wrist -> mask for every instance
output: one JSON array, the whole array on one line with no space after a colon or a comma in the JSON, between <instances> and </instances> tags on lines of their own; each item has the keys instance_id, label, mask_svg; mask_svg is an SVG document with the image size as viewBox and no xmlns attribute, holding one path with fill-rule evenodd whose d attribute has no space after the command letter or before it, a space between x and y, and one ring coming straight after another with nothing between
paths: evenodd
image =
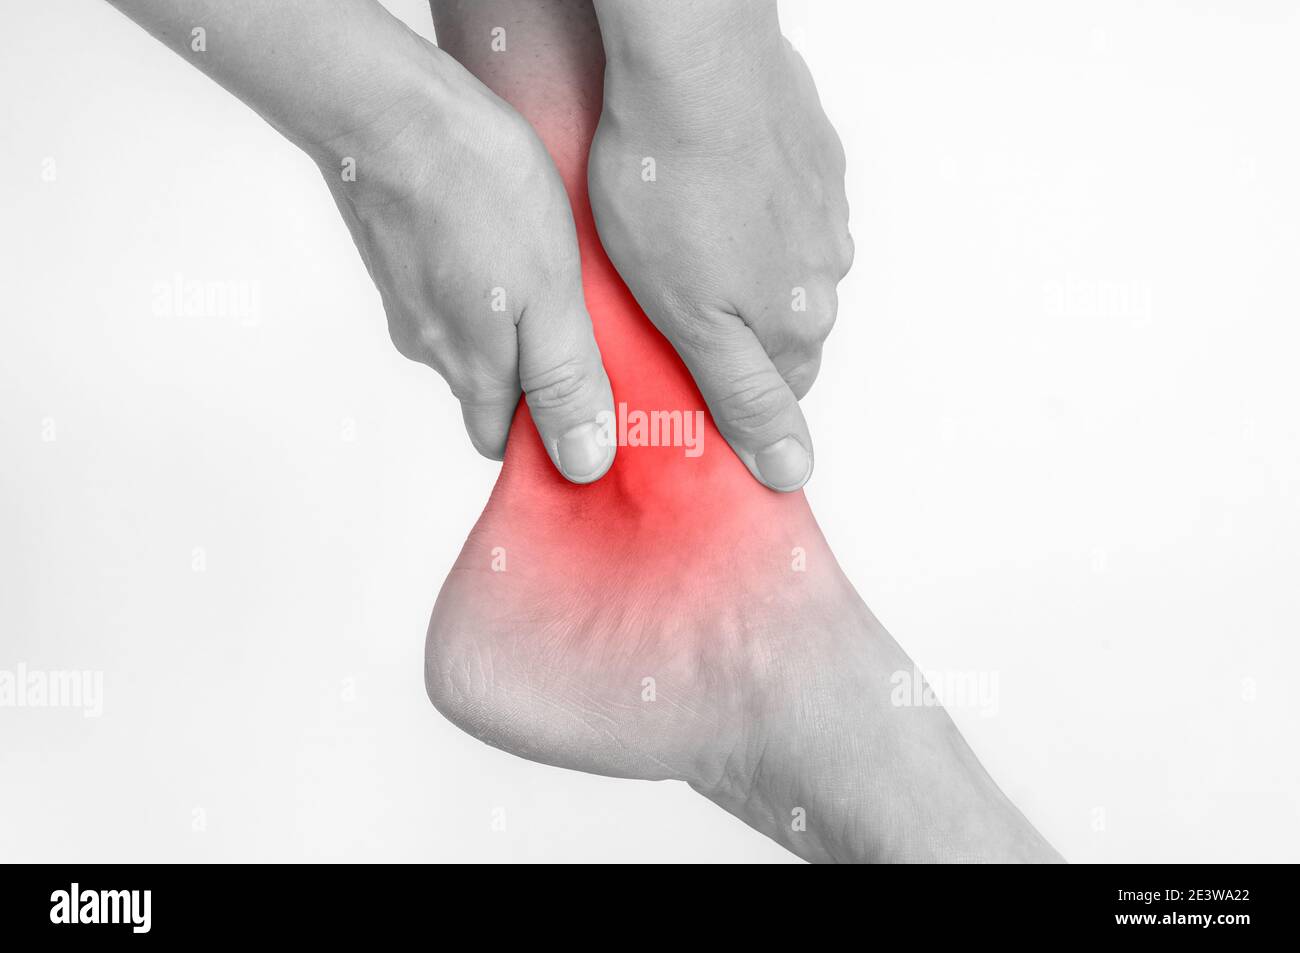
<instances>
[{"instance_id":1,"label":"wrist","mask_svg":"<svg viewBox=\"0 0 1300 953\"><path fill-rule=\"evenodd\" d=\"M784 44L779 25L775 0L720 0L708 3L680 0L652 4L617 0L594 0L605 52L607 96L611 82L617 88L625 81L651 85L662 98L689 88L697 91L701 81L723 86L733 85L738 92L746 79L761 76L771 60L780 54Z\"/></svg>"},{"instance_id":2,"label":"wrist","mask_svg":"<svg viewBox=\"0 0 1300 953\"><path fill-rule=\"evenodd\" d=\"M454 124L448 116L457 101L451 90L455 66L445 54L407 30L404 35L391 37L380 65L369 74L381 78L378 82L359 84L339 100L333 120L299 136L286 133L315 162L330 185L345 185L347 195L368 195L379 201L411 190L417 174L430 163L428 127L433 123Z\"/></svg>"}]
</instances>

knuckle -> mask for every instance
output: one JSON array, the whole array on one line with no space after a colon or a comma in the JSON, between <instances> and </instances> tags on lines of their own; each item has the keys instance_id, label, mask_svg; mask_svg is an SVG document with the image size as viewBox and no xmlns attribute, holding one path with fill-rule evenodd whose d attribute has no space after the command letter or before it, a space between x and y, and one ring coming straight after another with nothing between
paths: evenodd
<instances>
[{"instance_id":1,"label":"knuckle","mask_svg":"<svg viewBox=\"0 0 1300 953\"><path fill-rule=\"evenodd\" d=\"M446 342L447 336L439 323L435 322L413 320L399 312L395 314L390 310L388 316L388 326L390 338L397 351L408 359L433 366L437 366L437 358L442 351Z\"/></svg>"},{"instance_id":2,"label":"knuckle","mask_svg":"<svg viewBox=\"0 0 1300 953\"><path fill-rule=\"evenodd\" d=\"M830 285L811 289L808 312L801 316L804 320L800 322L798 338L805 344L818 346L826 340L833 328L837 317L838 305L838 296L834 287Z\"/></svg>"},{"instance_id":3,"label":"knuckle","mask_svg":"<svg viewBox=\"0 0 1300 953\"><path fill-rule=\"evenodd\" d=\"M796 399L802 399L810 390L819 372L821 361L820 348L816 353L782 371L785 380Z\"/></svg>"},{"instance_id":4,"label":"knuckle","mask_svg":"<svg viewBox=\"0 0 1300 953\"><path fill-rule=\"evenodd\" d=\"M390 338L395 348L403 357L423 363L428 363L428 355L424 349L419 335L412 332L409 324L389 322L389 329Z\"/></svg>"},{"instance_id":5,"label":"knuckle","mask_svg":"<svg viewBox=\"0 0 1300 953\"><path fill-rule=\"evenodd\" d=\"M520 380L527 397L529 407L535 410L548 410L572 406L586 400L593 392L595 385L595 376L587 361L580 358L570 358L541 371L531 372Z\"/></svg>"},{"instance_id":6,"label":"knuckle","mask_svg":"<svg viewBox=\"0 0 1300 953\"><path fill-rule=\"evenodd\" d=\"M669 339L678 350L693 354L713 354L725 347L734 328L742 322L737 314L719 310L713 306L702 306L696 302L693 293L684 289L673 289L658 308L653 309L652 323Z\"/></svg>"},{"instance_id":7,"label":"knuckle","mask_svg":"<svg viewBox=\"0 0 1300 953\"><path fill-rule=\"evenodd\" d=\"M512 395L508 390L497 383L459 369L445 369L440 372L447 382L454 396L470 412L481 412L494 409L517 398L517 392Z\"/></svg>"},{"instance_id":8,"label":"knuckle","mask_svg":"<svg viewBox=\"0 0 1300 953\"><path fill-rule=\"evenodd\" d=\"M840 231L836 250L838 263L837 278L841 279L847 275L852 266L855 256L855 243L847 227Z\"/></svg>"},{"instance_id":9,"label":"knuckle","mask_svg":"<svg viewBox=\"0 0 1300 953\"><path fill-rule=\"evenodd\" d=\"M461 350L455 353L450 360L441 360L435 369L446 381L456 399L469 411L488 411L517 401L519 392L514 378L503 378L498 371L475 360L472 353Z\"/></svg>"},{"instance_id":10,"label":"knuckle","mask_svg":"<svg viewBox=\"0 0 1300 953\"><path fill-rule=\"evenodd\" d=\"M726 394L717 401L716 416L732 428L744 431L757 431L778 420L796 405L795 398L785 380L775 370L764 370L734 381Z\"/></svg>"}]
</instances>

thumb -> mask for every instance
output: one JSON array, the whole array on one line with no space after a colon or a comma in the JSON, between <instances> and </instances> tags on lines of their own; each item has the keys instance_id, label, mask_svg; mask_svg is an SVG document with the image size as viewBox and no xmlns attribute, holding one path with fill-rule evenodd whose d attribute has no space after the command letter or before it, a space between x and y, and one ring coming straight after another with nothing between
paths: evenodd
<instances>
[{"instance_id":1,"label":"thumb","mask_svg":"<svg viewBox=\"0 0 1300 953\"><path fill-rule=\"evenodd\" d=\"M790 492L805 486L813 470L813 451L810 433L796 397L750 328L737 316L729 314L709 320L709 331L691 334L687 340L673 342L695 380L722 435L757 480L775 491Z\"/></svg>"},{"instance_id":2,"label":"thumb","mask_svg":"<svg viewBox=\"0 0 1300 953\"><path fill-rule=\"evenodd\" d=\"M580 301L567 307L528 307L518 321L519 375L532 418L551 460L564 477L573 483L586 484L601 478L612 465L616 450L607 421L613 419L613 395L594 337L590 317Z\"/></svg>"}]
</instances>

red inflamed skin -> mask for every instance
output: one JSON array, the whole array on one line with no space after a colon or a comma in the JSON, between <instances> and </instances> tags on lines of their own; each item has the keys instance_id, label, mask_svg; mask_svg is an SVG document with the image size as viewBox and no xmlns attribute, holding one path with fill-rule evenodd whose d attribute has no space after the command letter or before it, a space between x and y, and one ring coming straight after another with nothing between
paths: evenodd
<instances>
[{"instance_id":1,"label":"red inflamed skin","mask_svg":"<svg viewBox=\"0 0 1300 953\"><path fill-rule=\"evenodd\" d=\"M898 673L914 671L910 661L868 610L832 556L802 492L778 493L758 483L715 428L693 380L672 348L646 317L602 249L586 194L587 153L600 116L603 52L591 6L570 0L536 4L433 4L441 46L529 120L555 161L569 194L581 255L585 298L619 413L606 429L619 443L611 469L595 483L575 486L557 473L521 403L496 486L437 597L426 639L426 687L435 707L454 723L489 744L536 761L610 776L683 781L806 859L1043 859L1054 855L985 774L940 707L897 704ZM489 37L501 25L509 38L509 56L493 52Z\"/></svg>"},{"instance_id":2,"label":"red inflamed skin","mask_svg":"<svg viewBox=\"0 0 1300 953\"><path fill-rule=\"evenodd\" d=\"M557 164L571 202L581 256L585 299L615 399L616 414L602 423L602 434L618 443L615 460L604 477L588 486L569 483L555 470L521 401L496 487L439 596L428 634L430 691L442 710L486 740L538 758L605 773L707 780L692 748L730 743L721 726L741 716L737 666L778 664L764 658L790 629L783 617L837 589L852 592L830 555L802 492L778 493L758 483L720 435L685 365L639 307L601 246L586 192L586 155L599 115L599 77L586 74L564 83L531 84L524 92L498 88L533 124ZM618 725L603 720L602 708L621 712ZM543 738L564 739L561 751ZM593 707L568 709L566 699Z\"/></svg>"}]
</instances>

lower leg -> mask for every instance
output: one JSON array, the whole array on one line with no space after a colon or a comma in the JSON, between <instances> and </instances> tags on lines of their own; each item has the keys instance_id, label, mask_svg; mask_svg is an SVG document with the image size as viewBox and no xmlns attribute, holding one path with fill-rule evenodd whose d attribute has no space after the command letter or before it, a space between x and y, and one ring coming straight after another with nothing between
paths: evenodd
<instances>
[{"instance_id":1,"label":"lower leg","mask_svg":"<svg viewBox=\"0 0 1300 953\"><path fill-rule=\"evenodd\" d=\"M866 608L835 562L801 493L777 494L757 484L714 428L690 375L640 310L601 249L586 197L586 153L599 118L603 56L591 4L575 0L518 3L434 1L439 38L446 50L528 117L553 155L569 192L582 251L584 287L602 357L628 424L611 471L593 486L573 486L557 475L520 405L497 487L438 598L429 629L426 674L431 700L454 722L487 742L534 760L601 774L683 781L802 856L817 860L1052 860L1055 854L990 780L941 708L892 705L893 675L914 666ZM493 49L494 29L504 30L504 51Z\"/></svg>"}]
</instances>

